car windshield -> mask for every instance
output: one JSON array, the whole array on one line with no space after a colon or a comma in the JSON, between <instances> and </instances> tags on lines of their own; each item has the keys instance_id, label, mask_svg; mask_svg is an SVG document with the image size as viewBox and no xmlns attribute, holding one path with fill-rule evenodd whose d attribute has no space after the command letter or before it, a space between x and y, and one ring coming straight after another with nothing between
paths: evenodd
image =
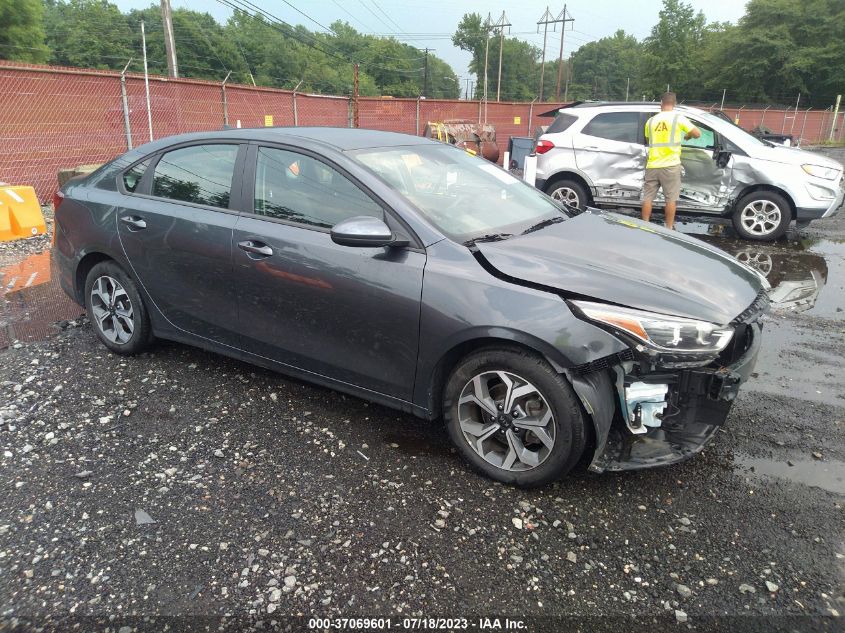
<instances>
[{"instance_id":1,"label":"car windshield","mask_svg":"<svg viewBox=\"0 0 845 633\"><path fill-rule=\"evenodd\" d=\"M398 147L363 149L349 154L396 189L421 211L424 216L451 238L459 242L502 239L537 228L541 225L566 219L563 208L543 194L490 162L450 145L442 144L427 144Z\"/></svg>"}]
</instances>

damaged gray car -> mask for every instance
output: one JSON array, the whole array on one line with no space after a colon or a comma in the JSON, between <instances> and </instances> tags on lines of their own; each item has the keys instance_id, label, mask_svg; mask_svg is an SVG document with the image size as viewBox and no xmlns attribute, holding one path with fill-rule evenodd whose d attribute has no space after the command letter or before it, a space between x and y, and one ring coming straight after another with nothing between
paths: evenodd
<instances>
[{"instance_id":1,"label":"damaged gray car","mask_svg":"<svg viewBox=\"0 0 845 633\"><path fill-rule=\"evenodd\" d=\"M677 106L676 111L690 119L701 132L700 138L685 140L681 147L682 185L677 209L679 214L731 218L736 230L746 240L772 241L783 235L792 221L803 227L814 220L834 215L842 205L845 194L842 164L827 157L798 149L781 146L752 136L721 113L712 114L693 107ZM536 186L555 198L582 209L590 204L604 208L640 207L647 153L644 129L646 121L660 109L657 103L578 102L542 115L556 117L536 143L537 165ZM655 201L658 207L664 203L661 192Z\"/></svg>"},{"instance_id":2,"label":"damaged gray car","mask_svg":"<svg viewBox=\"0 0 845 633\"><path fill-rule=\"evenodd\" d=\"M451 146L407 135L354 129L280 128L199 133L164 139L135 149L88 176L68 183L55 199L55 258L65 292L87 308L97 337L114 353L138 354L159 337L202 347L430 419L443 419L459 452L481 472L500 481L525 486L549 483L583 462L595 472L639 469L679 462L701 451L725 420L740 386L752 371L761 344L762 320L768 305L765 280L752 269L700 241L612 213L571 214L568 209L494 165Z\"/></svg>"}]
</instances>

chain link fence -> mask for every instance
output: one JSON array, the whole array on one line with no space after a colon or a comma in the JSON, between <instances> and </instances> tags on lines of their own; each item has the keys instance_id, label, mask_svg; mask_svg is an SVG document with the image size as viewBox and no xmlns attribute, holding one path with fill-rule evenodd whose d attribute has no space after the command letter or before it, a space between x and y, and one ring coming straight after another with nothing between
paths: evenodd
<instances>
[{"instance_id":1,"label":"chain link fence","mask_svg":"<svg viewBox=\"0 0 845 633\"><path fill-rule=\"evenodd\" d=\"M507 103L454 100L361 97L354 103L350 97L298 93L288 90L153 76L146 83L142 74L62 68L0 61L0 145L0 181L34 186L41 201L48 202L57 187L57 170L105 162L149 140L192 131L218 130L227 125L234 127L288 126L324 126L353 127L357 116L358 127L421 135L427 122L455 119L492 123L495 127L501 156L507 148L510 136L532 136L537 126L551 122L538 116L561 105L553 103ZM833 128L835 141L841 138L844 126L834 121L832 111L761 108L725 107L725 113L747 130L761 125L809 143L827 140Z\"/></svg>"}]
</instances>

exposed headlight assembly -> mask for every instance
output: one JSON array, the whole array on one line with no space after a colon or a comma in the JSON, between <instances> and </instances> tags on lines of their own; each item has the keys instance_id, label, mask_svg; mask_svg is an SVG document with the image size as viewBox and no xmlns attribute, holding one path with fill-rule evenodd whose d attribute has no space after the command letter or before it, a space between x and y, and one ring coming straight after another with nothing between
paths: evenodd
<instances>
[{"instance_id":1,"label":"exposed headlight assembly","mask_svg":"<svg viewBox=\"0 0 845 633\"><path fill-rule=\"evenodd\" d=\"M828 180L835 180L841 172L838 168L809 164L803 164L802 169L809 175Z\"/></svg>"},{"instance_id":2,"label":"exposed headlight assembly","mask_svg":"<svg viewBox=\"0 0 845 633\"><path fill-rule=\"evenodd\" d=\"M711 355L716 354L726 347L734 334L734 329L729 326L721 326L708 322L619 307L588 301L574 300L570 302L579 309L587 319L597 322L631 335L649 348L658 352L674 354L694 354Z\"/></svg>"}]
</instances>

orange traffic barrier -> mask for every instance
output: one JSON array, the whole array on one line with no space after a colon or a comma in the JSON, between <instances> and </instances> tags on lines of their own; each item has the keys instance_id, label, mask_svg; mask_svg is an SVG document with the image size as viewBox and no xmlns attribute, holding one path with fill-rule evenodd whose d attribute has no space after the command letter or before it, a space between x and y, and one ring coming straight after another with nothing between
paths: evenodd
<instances>
[{"instance_id":1,"label":"orange traffic barrier","mask_svg":"<svg viewBox=\"0 0 845 633\"><path fill-rule=\"evenodd\" d=\"M0 241L7 241L39 235L46 232L46 224L34 188L30 186L18 186L2 185L0 189Z\"/></svg>"}]
</instances>

